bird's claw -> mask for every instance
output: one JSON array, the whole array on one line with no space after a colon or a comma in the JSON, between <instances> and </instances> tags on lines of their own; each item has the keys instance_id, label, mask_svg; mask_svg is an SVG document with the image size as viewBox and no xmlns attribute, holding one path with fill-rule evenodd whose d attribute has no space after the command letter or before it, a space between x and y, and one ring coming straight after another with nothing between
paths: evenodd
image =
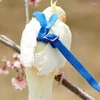
<instances>
[{"instance_id":1,"label":"bird's claw","mask_svg":"<svg viewBox=\"0 0 100 100\"><path fill-rule=\"evenodd\" d=\"M57 74L61 76L60 79L59 83L57 84L60 85L61 85L64 78L64 72L60 72L62 73Z\"/></svg>"}]
</instances>

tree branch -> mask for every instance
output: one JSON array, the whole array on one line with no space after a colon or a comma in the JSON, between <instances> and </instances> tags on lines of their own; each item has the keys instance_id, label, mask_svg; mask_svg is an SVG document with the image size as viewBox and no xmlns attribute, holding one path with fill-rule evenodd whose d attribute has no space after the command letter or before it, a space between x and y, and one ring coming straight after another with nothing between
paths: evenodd
<instances>
[{"instance_id":1,"label":"tree branch","mask_svg":"<svg viewBox=\"0 0 100 100\"><path fill-rule=\"evenodd\" d=\"M29 11L28 4L28 0L24 0L25 6L25 11L26 21L26 25L29 21Z\"/></svg>"},{"instance_id":2,"label":"tree branch","mask_svg":"<svg viewBox=\"0 0 100 100\"><path fill-rule=\"evenodd\" d=\"M63 78L62 85L64 86L70 90L75 94L81 98L81 99L86 100L96 100L94 98L89 95L81 89L78 87L69 82L68 80L64 79ZM13 50L18 53L20 53L20 47L14 42L10 39L3 35L0 35L0 42ZM55 76L55 80L59 82L60 82L61 75L57 75L59 76Z\"/></svg>"},{"instance_id":3,"label":"tree branch","mask_svg":"<svg viewBox=\"0 0 100 100\"><path fill-rule=\"evenodd\" d=\"M88 94L83 90L69 82L67 79L63 79L62 84L64 86L70 90L75 94L81 98L81 99L86 100L96 100ZM55 80L59 82L61 77L61 75L57 75L59 76L55 76Z\"/></svg>"},{"instance_id":4,"label":"tree branch","mask_svg":"<svg viewBox=\"0 0 100 100\"><path fill-rule=\"evenodd\" d=\"M0 42L5 45L12 49L13 50L19 53L20 53L20 47L10 39L3 35L0 35Z\"/></svg>"}]
</instances>

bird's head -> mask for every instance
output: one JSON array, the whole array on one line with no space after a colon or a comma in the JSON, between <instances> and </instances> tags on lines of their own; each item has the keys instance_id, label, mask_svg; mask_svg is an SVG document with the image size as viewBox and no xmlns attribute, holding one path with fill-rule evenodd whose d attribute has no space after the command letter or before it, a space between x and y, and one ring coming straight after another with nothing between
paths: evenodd
<instances>
[{"instance_id":1,"label":"bird's head","mask_svg":"<svg viewBox=\"0 0 100 100\"><path fill-rule=\"evenodd\" d=\"M51 0L51 6L46 8L43 12L48 15L48 16L53 14L57 14L60 20L65 23L66 21L66 13L65 12L61 7L57 6L56 7L57 0L53 3L53 1Z\"/></svg>"}]
</instances>

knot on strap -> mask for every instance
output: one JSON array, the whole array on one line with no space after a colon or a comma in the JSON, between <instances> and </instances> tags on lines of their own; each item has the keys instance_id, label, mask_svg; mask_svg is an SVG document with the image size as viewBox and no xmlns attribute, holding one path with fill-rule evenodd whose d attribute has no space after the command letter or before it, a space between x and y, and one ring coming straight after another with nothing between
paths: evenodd
<instances>
[{"instance_id":1,"label":"knot on strap","mask_svg":"<svg viewBox=\"0 0 100 100\"><path fill-rule=\"evenodd\" d=\"M41 27L38 34L37 39L37 41L40 41L46 43L50 42L51 41L47 41L46 35L50 37L49 35L47 35L50 29L54 24L58 18L59 17L55 14L53 14L50 18L48 22L47 21L45 15L41 12L35 12L32 14L36 17L37 21L39 21ZM52 40L54 39L50 39ZM51 37L52 38L52 35ZM44 37L45 37L45 38L44 39Z\"/></svg>"}]
</instances>

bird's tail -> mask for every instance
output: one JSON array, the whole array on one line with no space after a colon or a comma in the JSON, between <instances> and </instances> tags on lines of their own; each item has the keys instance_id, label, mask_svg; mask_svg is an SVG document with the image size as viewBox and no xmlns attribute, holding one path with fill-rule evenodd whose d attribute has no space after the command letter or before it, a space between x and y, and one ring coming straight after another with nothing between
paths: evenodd
<instances>
[{"instance_id":1,"label":"bird's tail","mask_svg":"<svg viewBox=\"0 0 100 100\"><path fill-rule=\"evenodd\" d=\"M37 75L37 68L36 70L33 66L32 68L25 68L27 82L28 84L28 89L29 93L28 100L52 100L52 91L54 76L55 76L54 72L49 74L50 75L42 75L44 76Z\"/></svg>"}]
</instances>

